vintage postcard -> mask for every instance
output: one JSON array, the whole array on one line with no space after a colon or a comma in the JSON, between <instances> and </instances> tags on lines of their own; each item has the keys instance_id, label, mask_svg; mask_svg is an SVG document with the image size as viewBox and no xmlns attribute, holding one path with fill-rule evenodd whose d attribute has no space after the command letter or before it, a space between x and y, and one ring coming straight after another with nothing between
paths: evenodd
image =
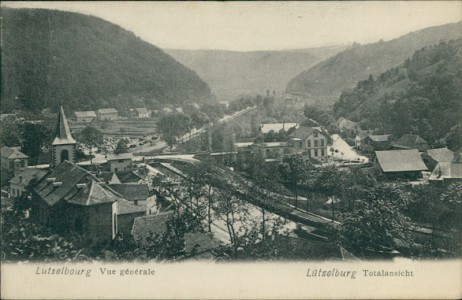
<instances>
[{"instance_id":1,"label":"vintage postcard","mask_svg":"<svg viewBox=\"0 0 462 300\"><path fill-rule=\"evenodd\" d=\"M9 299L243 299L418 299L462 298L462 1L228 2L82 2L3 2L1 6L1 298Z\"/></svg>"}]
</instances>

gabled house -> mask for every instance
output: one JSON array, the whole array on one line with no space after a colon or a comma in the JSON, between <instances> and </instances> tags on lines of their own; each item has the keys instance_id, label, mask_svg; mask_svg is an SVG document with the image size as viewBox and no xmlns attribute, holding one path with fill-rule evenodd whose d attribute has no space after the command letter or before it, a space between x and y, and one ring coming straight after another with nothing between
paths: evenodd
<instances>
[{"instance_id":1,"label":"gabled house","mask_svg":"<svg viewBox=\"0 0 462 300\"><path fill-rule=\"evenodd\" d=\"M28 156L21 152L18 148L12 147L7 147L5 146L1 148L1 167L4 175L8 174L8 177L11 178L27 168L28 164Z\"/></svg>"},{"instance_id":2,"label":"gabled house","mask_svg":"<svg viewBox=\"0 0 462 300\"><path fill-rule=\"evenodd\" d=\"M445 147L444 148L430 149L427 150L427 154L434 160L438 163L448 163L453 161L454 157L454 152Z\"/></svg>"},{"instance_id":3,"label":"gabled house","mask_svg":"<svg viewBox=\"0 0 462 300\"><path fill-rule=\"evenodd\" d=\"M130 170L128 171L118 171L117 173L108 171L98 172L97 172L96 176L102 181L109 184L130 183L140 183L142 179L132 171Z\"/></svg>"},{"instance_id":4,"label":"gabled house","mask_svg":"<svg viewBox=\"0 0 462 300\"><path fill-rule=\"evenodd\" d=\"M357 149L361 148L362 145L365 138L373 133L373 130L358 130L356 134L355 141L355 146Z\"/></svg>"},{"instance_id":5,"label":"gabled house","mask_svg":"<svg viewBox=\"0 0 462 300\"><path fill-rule=\"evenodd\" d=\"M38 169L31 169L29 168L22 171L10 180L10 190L13 197L20 197L25 191L30 182L33 180L39 181L46 173L46 171Z\"/></svg>"},{"instance_id":6,"label":"gabled house","mask_svg":"<svg viewBox=\"0 0 462 300\"><path fill-rule=\"evenodd\" d=\"M383 174L390 179L398 179L396 178L409 179L414 180L421 177L422 171L428 170L418 150L416 149L410 149L408 150L401 150L379 151L375 151L375 156L373 160L375 164L379 166Z\"/></svg>"},{"instance_id":7,"label":"gabled house","mask_svg":"<svg viewBox=\"0 0 462 300\"><path fill-rule=\"evenodd\" d=\"M419 136L417 135L410 134L406 134L391 144L392 148L397 150L404 149L416 149L420 151L420 152L424 152L428 150L430 148L427 142Z\"/></svg>"},{"instance_id":8,"label":"gabled house","mask_svg":"<svg viewBox=\"0 0 462 300\"><path fill-rule=\"evenodd\" d=\"M358 123L347 119L343 117L340 117L337 121L337 123L338 127L341 132L346 132L349 136L353 136L357 134L361 128L360 127Z\"/></svg>"},{"instance_id":9,"label":"gabled house","mask_svg":"<svg viewBox=\"0 0 462 300\"><path fill-rule=\"evenodd\" d=\"M114 108L104 108L102 109L98 109L96 112L96 114L98 118L98 120L103 121L109 120L107 121L115 120L119 118L119 114L117 110Z\"/></svg>"},{"instance_id":10,"label":"gabled house","mask_svg":"<svg viewBox=\"0 0 462 300\"><path fill-rule=\"evenodd\" d=\"M76 121L79 122L87 122L87 123L91 122L97 118L96 113L93 111L78 111L74 112L75 116L76 116Z\"/></svg>"},{"instance_id":11,"label":"gabled house","mask_svg":"<svg viewBox=\"0 0 462 300\"><path fill-rule=\"evenodd\" d=\"M137 117L140 118L149 118L150 116L150 111L148 109L144 108L135 108L136 114L137 112Z\"/></svg>"},{"instance_id":12,"label":"gabled house","mask_svg":"<svg viewBox=\"0 0 462 300\"><path fill-rule=\"evenodd\" d=\"M133 158L133 154L131 153L123 153L119 154L108 154L106 158L108 162L109 171L113 172L126 171L130 170L132 163Z\"/></svg>"},{"instance_id":13,"label":"gabled house","mask_svg":"<svg viewBox=\"0 0 462 300\"><path fill-rule=\"evenodd\" d=\"M296 129L289 135L288 148L291 153L298 153L302 155L312 159L317 160L323 163L327 162L327 146L329 138L328 134L323 130L319 127L303 127L303 126Z\"/></svg>"},{"instance_id":14,"label":"gabled house","mask_svg":"<svg viewBox=\"0 0 462 300\"><path fill-rule=\"evenodd\" d=\"M370 134L363 138L360 142L359 148L364 151L369 150L373 151L377 151L388 150L390 147L391 140L391 136L390 134L380 135L376 135Z\"/></svg>"},{"instance_id":15,"label":"gabled house","mask_svg":"<svg viewBox=\"0 0 462 300\"><path fill-rule=\"evenodd\" d=\"M124 184L120 183L118 184L110 184L111 188L120 194L127 200L131 202L136 205L146 206L147 203L152 196L150 192L147 184L142 184L132 183Z\"/></svg>"},{"instance_id":16,"label":"gabled house","mask_svg":"<svg viewBox=\"0 0 462 300\"><path fill-rule=\"evenodd\" d=\"M462 181L462 163L446 162L438 163L429 178L429 183L437 185L446 185L450 184L454 182L458 182Z\"/></svg>"}]
</instances>

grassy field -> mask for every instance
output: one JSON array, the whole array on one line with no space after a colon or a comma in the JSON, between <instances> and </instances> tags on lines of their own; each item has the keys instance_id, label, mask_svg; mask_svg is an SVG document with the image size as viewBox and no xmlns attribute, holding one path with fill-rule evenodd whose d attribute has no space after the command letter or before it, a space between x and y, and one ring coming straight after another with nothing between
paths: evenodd
<instances>
[{"instance_id":1,"label":"grassy field","mask_svg":"<svg viewBox=\"0 0 462 300\"><path fill-rule=\"evenodd\" d=\"M70 122L70 126L73 132L77 133L87 126L92 126L98 129L106 136L116 137L121 136L135 137L150 136L157 135L157 118L146 118L144 119L121 119L113 121L100 122L84 123Z\"/></svg>"}]
</instances>

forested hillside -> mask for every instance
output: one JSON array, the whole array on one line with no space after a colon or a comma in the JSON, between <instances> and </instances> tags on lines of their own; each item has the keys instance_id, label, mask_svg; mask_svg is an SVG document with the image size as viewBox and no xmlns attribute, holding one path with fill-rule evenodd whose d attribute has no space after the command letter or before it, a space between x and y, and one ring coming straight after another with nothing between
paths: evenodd
<instances>
[{"instance_id":1,"label":"forested hillside","mask_svg":"<svg viewBox=\"0 0 462 300\"><path fill-rule=\"evenodd\" d=\"M1 85L2 111L6 112L17 109L37 110L50 107L54 108L59 103L64 103L67 109L94 109L102 107L129 107L145 105L152 108L160 103L174 102L179 104L189 101L197 102L212 98L209 87L191 70L180 64L162 50L140 39L131 32L98 18L69 12L37 9L14 9L2 8L2 81Z\"/></svg>"},{"instance_id":2,"label":"forested hillside","mask_svg":"<svg viewBox=\"0 0 462 300\"><path fill-rule=\"evenodd\" d=\"M344 89L349 88L353 88L358 81L367 79L370 74L377 76L383 72L402 63L417 50L425 46L435 44L441 41L446 41L462 37L462 22L451 24L423 29L403 36L399 38L386 42L382 41L375 43L364 45L357 44L318 64L292 79L287 86L287 90L298 94L302 94L310 98L328 102L325 104L333 104Z\"/></svg>"},{"instance_id":3,"label":"forested hillside","mask_svg":"<svg viewBox=\"0 0 462 300\"><path fill-rule=\"evenodd\" d=\"M379 127L385 131L399 136L411 132L416 133L431 143L448 136L455 132L459 132L457 125L461 126L462 120L462 38L426 47L417 51L402 64L383 73L374 79L371 75L368 80L359 82L353 90L343 92L338 102L334 104L334 112L336 116L343 116L353 120L360 121L368 127Z\"/></svg>"},{"instance_id":4,"label":"forested hillside","mask_svg":"<svg viewBox=\"0 0 462 300\"><path fill-rule=\"evenodd\" d=\"M329 47L274 51L262 51L246 52L211 50L164 50L169 54L183 64L193 70L203 79L207 82L215 95L222 100L227 100L236 98L242 96L254 96L258 94L263 95L268 91L277 91L278 96L284 90L289 80L304 70L325 59L345 49L345 46L331 46Z\"/></svg>"}]
</instances>

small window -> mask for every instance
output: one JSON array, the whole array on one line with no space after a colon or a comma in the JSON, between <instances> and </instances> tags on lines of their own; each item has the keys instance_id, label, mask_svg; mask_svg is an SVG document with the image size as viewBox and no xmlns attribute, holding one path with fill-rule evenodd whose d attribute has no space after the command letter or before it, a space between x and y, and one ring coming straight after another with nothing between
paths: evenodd
<instances>
[{"instance_id":1,"label":"small window","mask_svg":"<svg viewBox=\"0 0 462 300\"><path fill-rule=\"evenodd\" d=\"M308 140L307 145L308 148L311 148L311 142L312 141Z\"/></svg>"},{"instance_id":2,"label":"small window","mask_svg":"<svg viewBox=\"0 0 462 300\"><path fill-rule=\"evenodd\" d=\"M324 140L319 141L321 142L321 147L324 147Z\"/></svg>"},{"instance_id":3,"label":"small window","mask_svg":"<svg viewBox=\"0 0 462 300\"><path fill-rule=\"evenodd\" d=\"M318 132L315 132L314 135L315 138L319 137L318 136Z\"/></svg>"},{"instance_id":4,"label":"small window","mask_svg":"<svg viewBox=\"0 0 462 300\"><path fill-rule=\"evenodd\" d=\"M314 147L318 147L318 140L315 140L314 143Z\"/></svg>"},{"instance_id":5,"label":"small window","mask_svg":"<svg viewBox=\"0 0 462 300\"><path fill-rule=\"evenodd\" d=\"M325 154L325 150L323 149L321 149L321 156L323 156L324 158Z\"/></svg>"},{"instance_id":6,"label":"small window","mask_svg":"<svg viewBox=\"0 0 462 300\"><path fill-rule=\"evenodd\" d=\"M318 155L318 149L315 149L315 157L319 156Z\"/></svg>"}]
</instances>

